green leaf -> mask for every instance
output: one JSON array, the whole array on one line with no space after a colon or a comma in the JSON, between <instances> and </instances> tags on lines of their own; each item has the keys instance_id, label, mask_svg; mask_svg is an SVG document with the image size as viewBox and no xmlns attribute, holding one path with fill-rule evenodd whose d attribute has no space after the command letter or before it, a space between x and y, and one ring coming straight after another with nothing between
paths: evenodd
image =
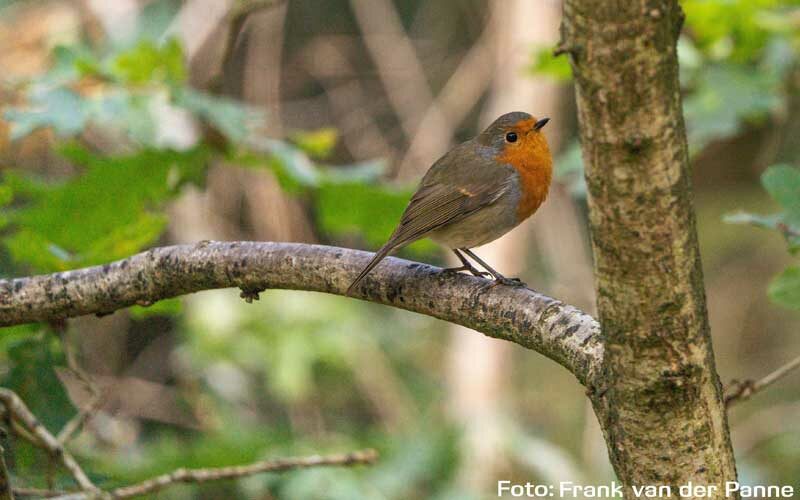
<instances>
[{"instance_id":1,"label":"green leaf","mask_svg":"<svg viewBox=\"0 0 800 500\"><path fill-rule=\"evenodd\" d=\"M313 158L324 158L330 155L338 140L338 133L336 129L329 127L311 131L302 131L292 134L291 139L297 147Z\"/></svg>"},{"instance_id":2,"label":"green leaf","mask_svg":"<svg viewBox=\"0 0 800 500\"><path fill-rule=\"evenodd\" d=\"M0 184L0 207L10 204L13 199L13 191L10 185Z\"/></svg>"},{"instance_id":3,"label":"green leaf","mask_svg":"<svg viewBox=\"0 0 800 500\"><path fill-rule=\"evenodd\" d=\"M330 183L352 183L356 182L365 183L369 183L377 181L386 169L386 163L382 160L373 160L346 166L326 167L319 170L322 177L321 182Z\"/></svg>"},{"instance_id":4,"label":"green leaf","mask_svg":"<svg viewBox=\"0 0 800 500\"><path fill-rule=\"evenodd\" d=\"M175 104L187 109L217 129L229 139L235 142L242 142L252 135L252 131L263 123L264 118L263 113L234 100L222 97L213 96L187 88L182 88L174 92L173 97Z\"/></svg>"},{"instance_id":5,"label":"green leaf","mask_svg":"<svg viewBox=\"0 0 800 500\"><path fill-rule=\"evenodd\" d=\"M28 135L39 128L51 127L58 136L69 136L81 132L85 126L89 116L88 110L83 99L77 93L65 88L53 88L40 85L34 85L28 95L29 106L25 108L11 108L6 111L5 117L12 125L10 134L11 140L17 140Z\"/></svg>"},{"instance_id":6,"label":"green leaf","mask_svg":"<svg viewBox=\"0 0 800 500\"><path fill-rule=\"evenodd\" d=\"M171 38L165 43L158 45L151 40L146 39L141 41L131 49L120 53L110 62L109 68L111 75L123 82L138 85L150 83L164 82L172 84L184 83L186 76L186 70L182 48L177 39Z\"/></svg>"},{"instance_id":7,"label":"green leaf","mask_svg":"<svg viewBox=\"0 0 800 500\"><path fill-rule=\"evenodd\" d=\"M105 236L94 241L89 249L81 255L81 265L90 265L100 263L134 254L156 242L166 228L168 221L166 215L143 212L139 214L138 219L114 228Z\"/></svg>"},{"instance_id":8,"label":"green leaf","mask_svg":"<svg viewBox=\"0 0 800 500\"><path fill-rule=\"evenodd\" d=\"M768 292L769 296L773 302L782 306L793 309L800 310L800 266L790 266L775 278L769 285Z\"/></svg>"},{"instance_id":9,"label":"green leaf","mask_svg":"<svg viewBox=\"0 0 800 500\"><path fill-rule=\"evenodd\" d=\"M529 67L529 71L535 74L547 76L561 82L570 81L572 78L572 69L569 63L569 58L562 56L555 56L553 53L553 47L546 46L535 49L532 56L532 62Z\"/></svg>"},{"instance_id":10,"label":"green leaf","mask_svg":"<svg viewBox=\"0 0 800 500\"><path fill-rule=\"evenodd\" d=\"M763 174L761 179L764 187L772 197L786 211L786 222L791 225L800 226L800 169L795 168L787 165L778 165L768 168Z\"/></svg>"},{"instance_id":11,"label":"green leaf","mask_svg":"<svg viewBox=\"0 0 800 500\"><path fill-rule=\"evenodd\" d=\"M291 190L297 187L315 187L319 185L320 179L320 172L307 156L299 149L289 144L273 139L262 139L255 144L259 151L271 156L272 161L271 165L283 187Z\"/></svg>"},{"instance_id":12,"label":"green leaf","mask_svg":"<svg viewBox=\"0 0 800 500\"><path fill-rule=\"evenodd\" d=\"M360 235L372 246L378 247L385 242L391 234L399 220L412 194L410 190L403 190L365 184L358 182L332 184L327 183L320 186L316 194L317 210L317 220L323 230L333 235L341 237L345 236ZM428 240L422 240L409 247L413 252L429 253L436 247Z\"/></svg>"},{"instance_id":13,"label":"green leaf","mask_svg":"<svg viewBox=\"0 0 800 500\"><path fill-rule=\"evenodd\" d=\"M175 196L183 184L202 177L209 153L204 147L181 152L166 150L144 150L130 156L97 156L77 146L63 147L62 154L76 164L85 166L85 172L68 182L28 194L28 203L11 214L11 220L20 230L6 238L5 243L16 261L29 264L39 271L50 271L122 258L138 251L154 242L163 230L167 220L157 212L164 203Z\"/></svg>"},{"instance_id":14,"label":"green leaf","mask_svg":"<svg viewBox=\"0 0 800 500\"><path fill-rule=\"evenodd\" d=\"M758 57L771 33L762 20L764 14L784 7L797 6L795 0L684 0L681 5L686 14L687 26L700 49L713 58L728 58L736 62L745 63Z\"/></svg>"},{"instance_id":15,"label":"green leaf","mask_svg":"<svg viewBox=\"0 0 800 500\"><path fill-rule=\"evenodd\" d=\"M174 316L180 313L183 310L181 298L172 298L159 301L148 307L138 306L133 306L128 309L132 318L139 320L154 316Z\"/></svg>"},{"instance_id":16,"label":"green leaf","mask_svg":"<svg viewBox=\"0 0 800 500\"><path fill-rule=\"evenodd\" d=\"M42 234L29 229L23 228L4 239L4 244L13 260L19 263L24 263L36 270L42 272L49 272L62 271L76 266L72 265L73 257Z\"/></svg>"},{"instance_id":17,"label":"green leaf","mask_svg":"<svg viewBox=\"0 0 800 500\"><path fill-rule=\"evenodd\" d=\"M781 103L777 92L781 82L777 76L769 72L759 71L756 67L738 66L727 64L719 64L708 67L699 73L694 90L684 101L684 108L691 147L696 151L702 148L711 140L726 137L738 132L741 123L745 120L764 120L770 111L778 107Z\"/></svg>"}]
</instances>

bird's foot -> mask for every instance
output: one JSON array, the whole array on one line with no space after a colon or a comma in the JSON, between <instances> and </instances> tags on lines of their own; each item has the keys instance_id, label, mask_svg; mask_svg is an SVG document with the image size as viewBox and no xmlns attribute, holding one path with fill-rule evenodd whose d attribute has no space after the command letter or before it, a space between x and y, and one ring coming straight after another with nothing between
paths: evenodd
<instances>
[{"instance_id":1,"label":"bird's foot","mask_svg":"<svg viewBox=\"0 0 800 500\"><path fill-rule=\"evenodd\" d=\"M463 265L459 267L449 268L443 269L443 272L450 273L457 273L462 271L466 271L474 276L479 277L488 277L492 275L487 272L479 270L473 266L469 265Z\"/></svg>"},{"instance_id":2,"label":"bird's foot","mask_svg":"<svg viewBox=\"0 0 800 500\"><path fill-rule=\"evenodd\" d=\"M518 278L507 278L499 274L494 276L494 280L489 283L487 288L491 289L499 285L511 287L527 287L526 283Z\"/></svg>"}]
</instances>

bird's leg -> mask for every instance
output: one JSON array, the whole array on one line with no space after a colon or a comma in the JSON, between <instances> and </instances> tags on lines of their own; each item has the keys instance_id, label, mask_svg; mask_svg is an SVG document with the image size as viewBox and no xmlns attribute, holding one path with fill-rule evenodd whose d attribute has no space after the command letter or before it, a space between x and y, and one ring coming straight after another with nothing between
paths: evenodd
<instances>
[{"instance_id":1,"label":"bird's leg","mask_svg":"<svg viewBox=\"0 0 800 500\"><path fill-rule=\"evenodd\" d=\"M506 278L487 264L470 250L466 248L462 248L461 251L482 266L494 277L494 282L492 286L496 286L498 284L515 287L523 287L527 285L518 278Z\"/></svg>"},{"instance_id":2,"label":"bird's leg","mask_svg":"<svg viewBox=\"0 0 800 500\"><path fill-rule=\"evenodd\" d=\"M486 277L491 274L488 272L481 271L476 268L456 249L452 249L452 250L462 263L462 266L453 268L447 268L443 270L446 272L452 272L454 273L462 271L466 271L470 272L473 276L480 277Z\"/></svg>"}]
</instances>

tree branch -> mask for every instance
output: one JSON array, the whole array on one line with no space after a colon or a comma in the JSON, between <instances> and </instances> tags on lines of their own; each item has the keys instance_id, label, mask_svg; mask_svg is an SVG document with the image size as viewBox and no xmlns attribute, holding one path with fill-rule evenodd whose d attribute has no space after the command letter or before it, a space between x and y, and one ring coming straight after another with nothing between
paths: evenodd
<instances>
[{"instance_id":1,"label":"tree branch","mask_svg":"<svg viewBox=\"0 0 800 500\"><path fill-rule=\"evenodd\" d=\"M4 448L0 445L0 500L14 500L14 496L10 479L10 475L6 465L5 458L4 459L5 452Z\"/></svg>"},{"instance_id":2,"label":"tree branch","mask_svg":"<svg viewBox=\"0 0 800 500\"><path fill-rule=\"evenodd\" d=\"M343 295L350 282L370 259L371 253L334 247L289 243L253 242L202 242L197 244L157 248L109 264L47 275L0 281L0 327L36 321L50 321L88 314L106 314L136 304L147 305L163 299L208 289L241 287L243 299L255 299L260 291L273 288L315 291ZM597 323L593 318L572 306L525 288L487 287L487 281L472 276L443 273L440 268L389 257L367 277L357 291L358 298L428 315L474 329L489 336L510 341L539 352L565 366L586 386L592 388L603 357L603 348Z\"/></svg>"},{"instance_id":3,"label":"tree branch","mask_svg":"<svg viewBox=\"0 0 800 500\"><path fill-rule=\"evenodd\" d=\"M754 394L762 390L781 379L796 369L800 368L800 355L767 375L756 381L750 379L740 382L734 381L730 384L729 391L724 400L727 408L738 402L747 400Z\"/></svg>"},{"instance_id":4,"label":"tree branch","mask_svg":"<svg viewBox=\"0 0 800 500\"><path fill-rule=\"evenodd\" d=\"M345 466L365 464L373 464L378 458L377 451L370 449L348 453L323 456L296 457L272 459L241 466L234 466L215 468L189 469L181 468L167 474L160 475L137 484L121 487L107 493L77 492L58 496L53 500L85 500L93 498L122 499L135 497L153 493L178 483L199 483L240 478L266 472L280 472L295 469L324 466Z\"/></svg>"},{"instance_id":5,"label":"tree branch","mask_svg":"<svg viewBox=\"0 0 800 500\"><path fill-rule=\"evenodd\" d=\"M604 378L593 402L617 476L626 487L626 498L639 497L630 485L701 483L718 487L708 498L724 498L722 485L737 478L734 458L711 341L691 187L691 176L680 92L677 43L684 16L678 0L650 0L643 2L595 0L564 0L561 52L569 52L575 80L576 99L587 189L587 201L595 269L598 315L605 341Z\"/></svg>"},{"instance_id":6,"label":"tree branch","mask_svg":"<svg viewBox=\"0 0 800 500\"><path fill-rule=\"evenodd\" d=\"M16 420L25 426L36 439L34 443L46 449L52 457L56 458L61 464L73 477L82 490L93 492L99 491L88 477L74 458L40 422L24 403L13 391L0 387L0 402L7 410L12 420Z\"/></svg>"}]
</instances>

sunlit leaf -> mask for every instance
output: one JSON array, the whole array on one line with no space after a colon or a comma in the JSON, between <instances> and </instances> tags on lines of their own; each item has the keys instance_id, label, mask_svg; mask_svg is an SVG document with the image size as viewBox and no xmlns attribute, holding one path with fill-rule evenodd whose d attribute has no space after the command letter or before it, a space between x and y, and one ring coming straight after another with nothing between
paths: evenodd
<instances>
[{"instance_id":1,"label":"sunlit leaf","mask_svg":"<svg viewBox=\"0 0 800 500\"><path fill-rule=\"evenodd\" d=\"M196 181L205 169L208 152L203 148L179 152L167 150L144 150L132 155L117 157L97 156L80 147L72 146L63 149L64 155L73 162L85 167L85 172L64 183L28 194L26 203L11 214L12 222L22 230L10 235L4 242L17 262L26 263L41 271L55 270L125 257L153 243L165 228L166 218L157 212L164 202L175 196L183 183Z\"/></svg>"},{"instance_id":2,"label":"sunlit leaf","mask_svg":"<svg viewBox=\"0 0 800 500\"><path fill-rule=\"evenodd\" d=\"M73 266L72 259L67 253L44 235L26 228L23 228L6 237L2 242L15 262L26 264L36 271L43 272L53 272L66 270Z\"/></svg>"},{"instance_id":3,"label":"sunlit leaf","mask_svg":"<svg viewBox=\"0 0 800 500\"><path fill-rule=\"evenodd\" d=\"M788 308L800 310L800 266L790 266L775 278L770 284L768 289L768 293L773 302Z\"/></svg>"},{"instance_id":4,"label":"sunlit leaf","mask_svg":"<svg viewBox=\"0 0 800 500\"><path fill-rule=\"evenodd\" d=\"M261 152L270 155L273 163L271 165L283 187L289 189L300 187L316 187L320 181L320 174L317 168L303 152L292 145L273 139L263 139L251 144Z\"/></svg>"},{"instance_id":5,"label":"sunlit leaf","mask_svg":"<svg viewBox=\"0 0 800 500\"><path fill-rule=\"evenodd\" d=\"M337 236L349 235L361 235L370 245L378 246L386 241L391 234L408 202L411 192L407 190L394 190L357 183L341 183L321 185L316 198L317 204L317 220L323 230Z\"/></svg>"},{"instance_id":6,"label":"sunlit leaf","mask_svg":"<svg viewBox=\"0 0 800 500\"><path fill-rule=\"evenodd\" d=\"M532 73L549 77L559 81L568 81L572 79L572 70L568 59L565 55L557 56L553 55L553 47L540 47L535 50L532 56L532 62L529 69Z\"/></svg>"},{"instance_id":7,"label":"sunlit leaf","mask_svg":"<svg viewBox=\"0 0 800 500\"><path fill-rule=\"evenodd\" d=\"M338 137L338 133L336 129L328 127L316 130L295 132L291 137L296 146L313 158L324 158L330 155L331 151L336 145Z\"/></svg>"},{"instance_id":8,"label":"sunlit leaf","mask_svg":"<svg viewBox=\"0 0 800 500\"><path fill-rule=\"evenodd\" d=\"M181 298L173 298L159 301L150 306L145 307L141 306L133 306L128 309L132 318L137 319L144 319L153 316L174 316L181 313L183 309Z\"/></svg>"},{"instance_id":9,"label":"sunlit leaf","mask_svg":"<svg viewBox=\"0 0 800 500\"><path fill-rule=\"evenodd\" d=\"M109 69L113 76L123 82L134 84L141 84L159 82L165 82L175 84L182 83L186 78L186 71L182 47L176 39L173 38L158 46L155 42L146 39L141 41L131 49L120 53L110 62Z\"/></svg>"}]
</instances>

